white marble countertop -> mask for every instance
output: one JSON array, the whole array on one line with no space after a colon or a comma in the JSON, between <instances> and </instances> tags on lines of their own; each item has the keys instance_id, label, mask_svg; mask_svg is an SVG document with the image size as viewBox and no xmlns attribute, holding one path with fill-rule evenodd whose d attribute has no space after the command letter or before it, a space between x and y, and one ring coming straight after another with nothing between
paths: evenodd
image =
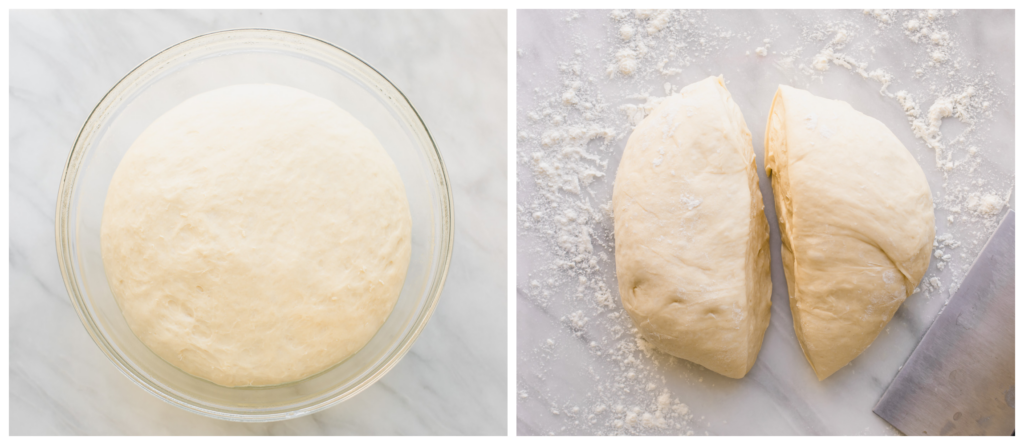
<instances>
[{"instance_id":1,"label":"white marble countertop","mask_svg":"<svg viewBox=\"0 0 1024 445\"><path fill-rule=\"evenodd\" d=\"M507 53L506 12L326 11L11 11L10 16L10 431L12 435L284 434L323 435L330 434L456 434L504 435L507 428ZM421 115L443 155L453 185L456 214L455 248L450 272L437 310L410 352L382 380L347 402L313 415L276 423L246 424L214 420L180 410L153 397L121 375L89 338L68 298L57 264L54 235L54 217L57 189L64 164L81 125L101 97L134 66L167 47L205 32L242 27L274 28L309 34L348 49L383 73L405 93Z\"/></svg>"},{"instance_id":2,"label":"white marble countertop","mask_svg":"<svg viewBox=\"0 0 1024 445\"><path fill-rule=\"evenodd\" d=\"M986 219L964 207L955 213L951 208L966 199L955 190L976 190L1009 199L1014 183L1014 16L1012 11L943 11L941 16L919 22L948 33L950 46L911 41L903 25L914 17L897 12L887 23L861 11L687 11L686 23L659 33L646 48L629 47L635 54L650 51L633 76L606 74L629 33L606 11L520 11L517 17L517 203L521 208L517 221L517 433L522 435L591 434L799 435L809 434L884 435L898 433L871 410L919 341L1013 201ZM634 350L630 319L623 316L615 278L611 218L597 209L611 199L612 180L631 128L620 106L644 104L643 93L664 97L666 83L677 89L711 75L723 75L751 131L771 237L773 294L770 323L757 361L748 376L736 381L680 360ZM763 170L763 135L772 97L781 82L849 103L856 109L887 124L921 164L936 201L936 232L960 242L959 247L940 246L951 257L940 270L934 258L924 280L935 278L940 285L911 295L876 340L859 358L821 383L815 378L795 338L781 263L779 236L771 188ZM966 85L974 85L987 104L963 143L954 141L968 126L952 118L943 120L944 141L963 164L948 172L938 168L934 152L914 135L898 100L880 92L881 83L833 63L826 72L810 68L814 59L844 28L848 35L841 52L866 65L866 75L879 68L892 76L887 92L910 91L926 113L937 96L961 92ZM576 194L568 189L550 193L537 182L540 163L573 165L572 156L603 174ZM656 397L665 391L689 407L689 416L675 416L666 427L615 427L635 406L640 414L656 412ZM600 139L565 149L560 143L544 147L543 134L578 125L614 130L618 136L603 147ZM592 247L600 270L576 276L571 257ZM595 282L608 288L613 306L603 309ZM592 103L598 117L588 121L575 104ZM949 59L929 67L935 50L945 51ZM560 233L559 224L574 229ZM975 145L977 155L966 154Z\"/></svg>"}]
</instances>

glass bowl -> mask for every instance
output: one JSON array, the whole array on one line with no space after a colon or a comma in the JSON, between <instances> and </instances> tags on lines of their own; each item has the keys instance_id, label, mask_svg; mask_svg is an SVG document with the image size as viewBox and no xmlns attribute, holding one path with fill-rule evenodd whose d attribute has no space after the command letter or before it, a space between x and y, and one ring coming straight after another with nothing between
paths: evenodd
<instances>
[{"instance_id":1,"label":"glass bowl","mask_svg":"<svg viewBox=\"0 0 1024 445\"><path fill-rule=\"evenodd\" d=\"M61 179L56 212L56 233L58 260L68 293L85 327L98 346L124 375L152 394L182 409L215 418L237 421L277 421L309 414L343 402L377 381L395 365L414 343L436 306L450 264L454 228L451 186L441 157L421 119L404 95L379 72L353 55L327 42L295 33L262 29L239 29L206 34L172 46L139 65L110 90L87 119L71 151ZM395 163L405 185L412 219L411 258L405 282L393 312L369 343L353 356L328 370L295 383L266 387L228 388L185 373L155 355L132 333L108 286L100 251L100 225L107 189L115 169L132 142L157 117L192 96L214 89L242 83L273 83L298 88L335 102L372 130Z\"/></svg>"}]
</instances>

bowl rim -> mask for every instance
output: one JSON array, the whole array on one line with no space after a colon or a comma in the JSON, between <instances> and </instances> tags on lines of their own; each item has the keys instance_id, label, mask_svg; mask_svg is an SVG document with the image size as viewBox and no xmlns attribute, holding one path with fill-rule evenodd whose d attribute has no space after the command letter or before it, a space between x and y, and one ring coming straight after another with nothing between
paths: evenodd
<instances>
[{"instance_id":1,"label":"bowl rim","mask_svg":"<svg viewBox=\"0 0 1024 445\"><path fill-rule=\"evenodd\" d=\"M450 179L441 153L421 116L406 95L385 75L357 55L328 41L304 33L268 28L251 27L247 28L231 28L200 34L169 46L142 61L124 75L106 92L86 118L72 146L64 166L58 190L55 217L56 250L58 263L68 296L87 332L104 354L123 375L147 392L168 403L188 411L217 419L244 422L264 422L284 420L312 414L336 405L356 395L380 380L407 354L422 332L436 308L450 268L455 236L454 201ZM145 378L134 373L109 343L85 307L75 274L73 249L69 237L64 236L68 231L75 180L80 172L80 162L74 162L87 151L82 145L87 130L100 109L115 90L152 61L170 50L196 40L220 34L235 34L255 31L284 34L311 40L339 51L370 69L395 90L421 126L436 160L435 176L443 185L443 193L438 194L442 205L440 212L440 240L438 247L441 260L429 283L428 303L416 317L420 320L407 335L408 340L392 353L392 357L359 384L342 393L296 409L263 413L239 413L216 410L169 395Z\"/></svg>"}]
</instances>

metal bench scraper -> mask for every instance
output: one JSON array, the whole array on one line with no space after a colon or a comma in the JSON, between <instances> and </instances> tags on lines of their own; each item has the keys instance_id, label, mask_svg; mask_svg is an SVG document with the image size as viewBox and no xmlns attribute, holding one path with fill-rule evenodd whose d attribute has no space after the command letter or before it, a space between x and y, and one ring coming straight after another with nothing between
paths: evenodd
<instances>
[{"instance_id":1,"label":"metal bench scraper","mask_svg":"<svg viewBox=\"0 0 1024 445\"><path fill-rule=\"evenodd\" d=\"M957 290L885 392L873 411L906 435L1011 435L1014 431L1014 211L1010 210L973 264Z\"/></svg>"}]
</instances>

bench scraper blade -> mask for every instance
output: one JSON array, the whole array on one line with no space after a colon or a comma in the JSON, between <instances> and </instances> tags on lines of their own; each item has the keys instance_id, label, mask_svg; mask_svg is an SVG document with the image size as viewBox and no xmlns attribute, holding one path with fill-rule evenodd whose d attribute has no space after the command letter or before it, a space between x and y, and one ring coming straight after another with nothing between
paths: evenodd
<instances>
[{"instance_id":1,"label":"bench scraper blade","mask_svg":"<svg viewBox=\"0 0 1024 445\"><path fill-rule=\"evenodd\" d=\"M1014 211L1010 210L969 270L956 293L938 316L873 410L878 415L907 435L1011 435L1014 430Z\"/></svg>"}]
</instances>

